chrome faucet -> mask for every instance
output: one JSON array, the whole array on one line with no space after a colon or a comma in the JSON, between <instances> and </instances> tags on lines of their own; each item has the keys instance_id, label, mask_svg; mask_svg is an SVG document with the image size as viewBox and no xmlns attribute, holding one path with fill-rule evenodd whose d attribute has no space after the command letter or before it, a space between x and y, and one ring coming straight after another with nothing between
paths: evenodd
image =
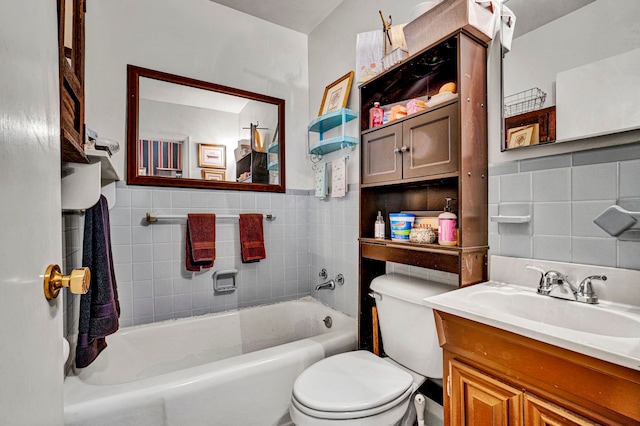
<instances>
[{"instance_id":1,"label":"chrome faucet","mask_svg":"<svg viewBox=\"0 0 640 426\"><path fill-rule=\"evenodd\" d=\"M315 292L317 292L320 290L325 289L334 290L335 288L335 280L333 279L330 280L324 283L316 285L315 288Z\"/></svg>"},{"instance_id":2,"label":"chrome faucet","mask_svg":"<svg viewBox=\"0 0 640 426\"><path fill-rule=\"evenodd\" d=\"M598 303L598 298L592 286L591 279L606 281L607 277L604 275L598 275L590 276L582 280L577 288L569 281L566 275L554 270L544 271L543 269L529 265L524 266L528 269L534 270L541 273L539 284L537 291L538 294L552 296L551 291L558 286L568 286L571 291L571 296L570 300L574 300L583 303L594 304Z\"/></svg>"},{"instance_id":3,"label":"chrome faucet","mask_svg":"<svg viewBox=\"0 0 640 426\"><path fill-rule=\"evenodd\" d=\"M336 284L340 285L344 285L344 277L342 274L338 274L335 278L323 283L319 284L315 286L315 292L324 289L334 290L336 288ZM319 276L326 279L327 277L326 270L324 269L320 272Z\"/></svg>"}]
</instances>

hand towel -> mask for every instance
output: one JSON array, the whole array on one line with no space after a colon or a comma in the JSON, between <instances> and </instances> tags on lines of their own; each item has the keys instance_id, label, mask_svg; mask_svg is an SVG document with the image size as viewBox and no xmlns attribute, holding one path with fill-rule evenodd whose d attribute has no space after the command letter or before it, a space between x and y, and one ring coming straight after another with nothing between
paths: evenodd
<instances>
[{"instance_id":1,"label":"hand towel","mask_svg":"<svg viewBox=\"0 0 640 426\"><path fill-rule=\"evenodd\" d=\"M209 268L213 266L215 260L216 254L215 242L216 238L216 219L215 214L187 214L186 244L186 253L185 264L187 270L196 272L201 270L201 268Z\"/></svg>"},{"instance_id":2,"label":"hand towel","mask_svg":"<svg viewBox=\"0 0 640 426\"><path fill-rule=\"evenodd\" d=\"M315 196L322 200L326 198L328 190L327 186L327 171L326 162L321 164L316 164L315 169Z\"/></svg>"},{"instance_id":3,"label":"hand towel","mask_svg":"<svg viewBox=\"0 0 640 426\"><path fill-rule=\"evenodd\" d=\"M242 262L244 263L255 262L266 258L266 253L264 243L263 221L264 219L262 214L239 214L239 223L241 250Z\"/></svg>"},{"instance_id":4,"label":"hand towel","mask_svg":"<svg viewBox=\"0 0 640 426\"><path fill-rule=\"evenodd\" d=\"M88 293L81 295L78 340L76 350L76 366L81 369L93 362L100 353L107 345L105 337L118 330L120 310L115 273L113 263L110 235L109 210L106 198L101 196L98 203L85 212L85 218L82 265L91 269L91 280Z\"/></svg>"},{"instance_id":5,"label":"hand towel","mask_svg":"<svg viewBox=\"0 0 640 426\"><path fill-rule=\"evenodd\" d=\"M346 196L347 190L347 159L348 158L344 157L339 159L332 162L332 185L331 194L332 198L338 198Z\"/></svg>"}]
</instances>

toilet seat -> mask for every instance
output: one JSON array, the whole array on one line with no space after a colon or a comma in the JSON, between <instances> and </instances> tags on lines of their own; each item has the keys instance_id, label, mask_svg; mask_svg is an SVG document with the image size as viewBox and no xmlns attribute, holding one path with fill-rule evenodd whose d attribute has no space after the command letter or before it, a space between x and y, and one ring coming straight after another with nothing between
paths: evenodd
<instances>
[{"instance_id":1,"label":"toilet seat","mask_svg":"<svg viewBox=\"0 0 640 426\"><path fill-rule=\"evenodd\" d=\"M292 406L304 414L315 418L336 420L362 418L376 415L391 410L395 407L407 402L414 389L414 376L367 351L354 351L328 357L307 368L297 379L293 389Z\"/></svg>"},{"instance_id":2,"label":"toilet seat","mask_svg":"<svg viewBox=\"0 0 640 426\"><path fill-rule=\"evenodd\" d=\"M394 400L380 406L365 410L336 412L326 411L318 411L300 404L295 398L292 398L292 405L303 414L320 419L335 420L342 420L357 419L374 416L383 413L385 413L406 402L410 397L413 392L413 388L409 388L406 392ZM405 409L401 409L401 413L404 413Z\"/></svg>"}]
</instances>

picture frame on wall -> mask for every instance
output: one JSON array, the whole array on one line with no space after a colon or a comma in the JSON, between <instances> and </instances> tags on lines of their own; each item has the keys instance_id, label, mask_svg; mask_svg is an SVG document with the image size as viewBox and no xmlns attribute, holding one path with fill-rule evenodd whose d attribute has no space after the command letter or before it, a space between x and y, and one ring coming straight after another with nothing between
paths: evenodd
<instances>
[{"instance_id":1,"label":"picture frame on wall","mask_svg":"<svg viewBox=\"0 0 640 426\"><path fill-rule=\"evenodd\" d=\"M202 179L206 180L219 181L225 181L226 179L226 173L224 170L216 169L202 169Z\"/></svg>"},{"instance_id":2,"label":"picture frame on wall","mask_svg":"<svg viewBox=\"0 0 640 426\"><path fill-rule=\"evenodd\" d=\"M319 112L319 116L335 110L341 109L346 107L353 79L354 73L355 72L351 71L346 74L325 88L324 93Z\"/></svg>"},{"instance_id":3,"label":"picture frame on wall","mask_svg":"<svg viewBox=\"0 0 640 426\"><path fill-rule=\"evenodd\" d=\"M203 168L226 169L226 146L222 145L208 144L199 144L198 155L198 166Z\"/></svg>"},{"instance_id":4,"label":"picture frame on wall","mask_svg":"<svg viewBox=\"0 0 640 426\"><path fill-rule=\"evenodd\" d=\"M539 142L534 137L534 130L536 130L536 125L528 125L520 127L511 129L508 130L508 134L507 149L511 149L536 144Z\"/></svg>"}]
</instances>

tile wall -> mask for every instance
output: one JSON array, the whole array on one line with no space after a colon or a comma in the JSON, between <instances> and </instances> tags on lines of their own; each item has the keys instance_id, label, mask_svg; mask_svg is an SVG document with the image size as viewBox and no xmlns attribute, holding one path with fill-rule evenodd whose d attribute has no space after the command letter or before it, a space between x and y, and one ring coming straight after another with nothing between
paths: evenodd
<instances>
[{"instance_id":1,"label":"tile wall","mask_svg":"<svg viewBox=\"0 0 640 426\"><path fill-rule=\"evenodd\" d=\"M116 185L116 204L110 211L112 244L121 308L121 326L134 325L219 311L301 297L309 294L310 282L308 223L308 191L292 191L286 194L178 189L127 186L119 181ZM217 219L216 260L213 268L197 273L187 272L184 267L185 235L186 222L182 220L163 220L150 225L144 219L147 212L159 214L180 215L197 212L211 212L219 214L232 214L258 212L274 214L277 220L264 222L265 241L267 259L255 263L241 264L238 223L236 219ZM214 293L212 275L216 270L238 269L237 290L230 293Z\"/></svg>"},{"instance_id":2,"label":"tile wall","mask_svg":"<svg viewBox=\"0 0 640 426\"><path fill-rule=\"evenodd\" d=\"M633 269L640 269L640 242L621 241L611 236L594 224L593 220L609 206L618 204L630 210L640 211L640 143L624 145L499 164L489 168L489 216L502 215L531 215L531 221L523 224L491 222L489 230L490 254Z\"/></svg>"},{"instance_id":3,"label":"tile wall","mask_svg":"<svg viewBox=\"0 0 640 426\"><path fill-rule=\"evenodd\" d=\"M359 198L358 185L350 184L345 198L327 198L323 200L309 195L309 250L311 269L312 294L329 305L344 312L353 317L357 317L358 311L358 220ZM312 288L319 283L324 281L317 275L322 268L326 268L330 279L342 273L346 281L343 286L338 286L334 291L324 290L315 293Z\"/></svg>"}]
</instances>

